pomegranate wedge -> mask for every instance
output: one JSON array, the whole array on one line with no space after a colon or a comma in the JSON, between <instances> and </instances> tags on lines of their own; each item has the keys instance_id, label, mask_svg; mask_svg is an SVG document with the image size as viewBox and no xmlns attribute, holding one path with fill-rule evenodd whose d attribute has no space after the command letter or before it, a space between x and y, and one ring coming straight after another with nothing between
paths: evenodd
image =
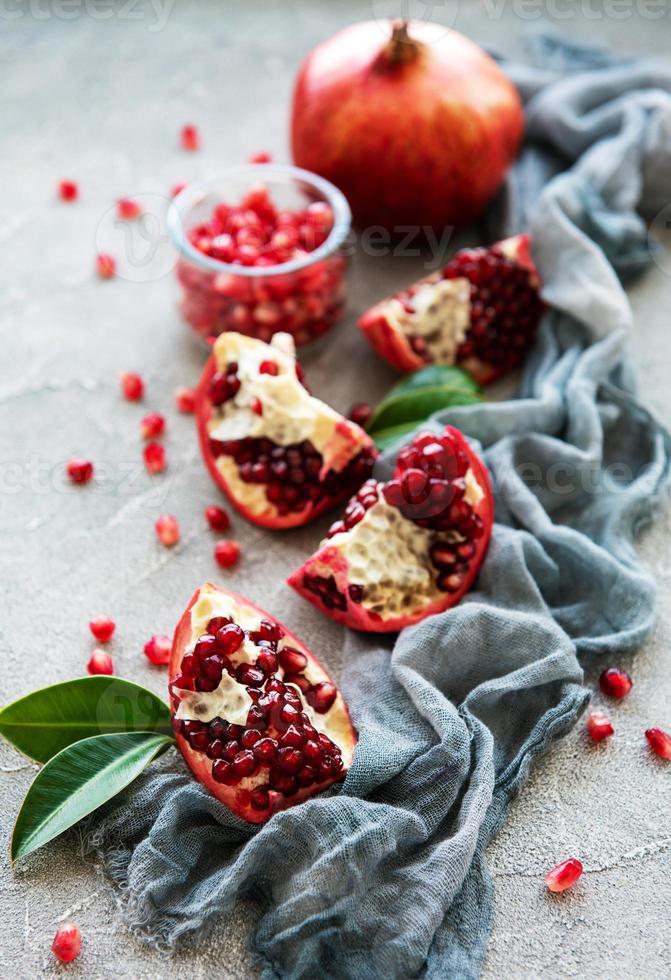
<instances>
[{"instance_id":1,"label":"pomegranate wedge","mask_svg":"<svg viewBox=\"0 0 671 980\"><path fill-rule=\"evenodd\" d=\"M340 692L314 655L279 622L240 596L207 583L195 592L175 631L170 664L170 692L174 731L179 748L197 780L234 813L253 823L265 822L272 814L309 798L344 777L352 761L357 737Z\"/></svg>"},{"instance_id":2,"label":"pomegranate wedge","mask_svg":"<svg viewBox=\"0 0 671 980\"><path fill-rule=\"evenodd\" d=\"M217 339L197 392L197 414L202 453L211 475L241 514L253 523L270 528L287 528L302 525L348 497L370 475L377 453L370 437L358 426L310 395L302 382L302 371L296 362L293 340L288 334L276 333L270 344L233 332L224 332Z\"/></svg>"},{"instance_id":3,"label":"pomegranate wedge","mask_svg":"<svg viewBox=\"0 0 671 980\"><path fill-rule=\"evenodd\" d=\"M359 327L379 354L400 370L413 371L429 363L450 364L457 363L482 384L489 383L512 369L522 360L533 343L544 308L539 292L540 281L530 253L530 237L524 233L486 248L466 249L458 252L442 271L434 273L395 295L376 304L359 319Z\"/></svg>"},{"instance_id":4,"label":"pomegranate wedge","mask_svg":"<svg viewBox=\"0 0 671 980\"><path fill-rule=\"evenodd\" d=\"M493 523L493 500L488 471L458 430L448 425L441 434L421 433L399 453L396 469L390 482L367 481L350 501L341 520L334 523L316 554L289 578L289 585L333 619L356 629L374 632L393 632L455 605L473 585L486 553Z\"/></svg>"}]
</instances>

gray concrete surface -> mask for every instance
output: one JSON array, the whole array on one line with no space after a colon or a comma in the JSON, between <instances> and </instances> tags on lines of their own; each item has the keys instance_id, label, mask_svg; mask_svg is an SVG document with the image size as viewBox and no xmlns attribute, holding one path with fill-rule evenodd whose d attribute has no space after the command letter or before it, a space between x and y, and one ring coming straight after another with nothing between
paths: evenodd
<instances>
[{"instance_id":1,"label":"gray concrete surface","mask_svg":"<svg viewBox=\"0 0 671 980\"><path fill-rule=\"evenodd\" d=\"M2 76L1 309L0 453L4 474L1 498L0 704L43 684L82 674L92 644L85 625L92 614L110 612L119 625L112 649L119 673L164 693L165 675L147 665L140 648L151 632L170 630L196 583L221 577L212 560L212 537L202 526L202 507L217 497L199 461L190 419L170 411L174 386L195 381L204 357L174 312L175 288L169 270L148 281L98 282L91 273L97 228L117 196L165 192L178 178L195 179L268 148L286 160L287 107L292 75L302 54L340 25L400 7L382 2L283 0L215 3L178 1L171 7L124 3L106 20L94 3L34 3L0 10L0 71ZM632 665L637 685L627 702L612 711L618 735L609 746L589 747L578 729L541 761L489 854L497 890L496 920L484 972L486 980L580 977L658 980L671 974L671 805L668 766L649 758L641 734L650 723L671 725L669 512L642 543L643 556L659 580L659 625ZM0 976L18 979L57 974L48 948L57 920L69 914L82 924L85 951L68 975L95 978L254 978L248 947L255 910L243 905L205 946L167 960L126 932L101 879L78 858L75 839L63 839L11 871L7 854L12 822L34 771L5 744L0 746ZM514 53L539 12L573 36L604 41L623 51L669 53L669 11L658 20L642 2L608 7L569 0L561 5L463 0L458 8L435 4L436 20L456 19L457 28ZM381 396L394 377L356 335L354 313L418 271L418 261L358 259L352 269L350 314L337 333L305 357L309 380L337 407ZM318 526L274 538L237 520L234 525L245 555L232 579L237 589L278 612L337 670L342 632L282 586L283 580L321 536ZM665 272L657 267L631 291L637 323L631 346L650 402L660 415L671 418L667 316L671 301L671 261ZM164 478L147 477L139 461L138 407L119 401L118 373L136 367L148 381L147 407L168 410L170 469ZM548 897L540 876L571 853L585 861L586 875L572 894ZM89 454L99 466L96 486L80 493L63 484L63 462L73 451ZM164 510L178 514L184 534L181 545L169 554L154 543L153 519ZM202 153L187 156L177 148L177 129L188 120L202 128ZM54 201L54 183L64 175L79 180L83 197L75 207Z\"/></svg>"}]
</instances>

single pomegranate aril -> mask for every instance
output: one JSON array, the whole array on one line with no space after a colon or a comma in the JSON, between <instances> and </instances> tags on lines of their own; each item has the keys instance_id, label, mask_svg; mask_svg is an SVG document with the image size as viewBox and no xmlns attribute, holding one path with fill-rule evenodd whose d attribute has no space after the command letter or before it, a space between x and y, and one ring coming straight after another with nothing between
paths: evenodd
<instances>
[{"instance_id":1,"label":"single pomegranate aril","mask_svg":"<svg viewBox=\"0 0 671 980\"><path fill-rule=\"evenodd\" d=\"M266 164L271 163L273 158L271 154L267 152L262 151L252 155L248 158L248 162L254 164Z\"/></svg>"},{"instance_id":2,"label":"single pomegranate aril","mask_svg":"<svg viewBox=\"0 0 671 980\"><path fill-rule=\"evenodd\" d=\"M212 530L218 532L226 532L230 527L230 518L224 509L216 505L211 505L205 508L204 514L209 525Z\"/></svg>"},{"instance_id":3,"label":"single pomegranate aril","mask_svg":"<svg viewBox=\"0 0 671 980\"><path fill-rule=\"evenodd\" d=\"M223 568L229 568L236 564L239 559L241 550L239 542L233 541L220 541L215 545L214 552L214 556L217 563Z\"/></svg>"},{"instance_id":4,"label":"single pomegranate aril","mask_svg":"<svg viewBox=\"0 0 671 980\"><path fill-rule=\"evenodd\" d=\"M54 937L51 948L53 953L60 962L67 963L71 962L79 956L81 948L81 933L79 928L75 923L69 922L64 922L58 929Z\"/></svg>"},{"instance_id":5,"label":"single pomegranate aril","mask_svg":"<svg viewBox=\"0 0 671 980\"><path fill-rule=\"evenodd\" d=\"M273 376L277 376L279 372L279 367L276 361L270 360L263 360L259 366L259 373Z\"/></svg>"},{"instance_id":6,"label":"single pomegranate aril","mask_svg":"<svg viewBox=\"0 0 671 980\"><path fill-rule=\"evenodd\" d=\"M624 671L617 668L609 668L602 672L599 679L599 685L603 693L611 698L621 699L628 695L633 685L632 678Z\"/></svg>"},{"instance_id":7,"label":"single pomegranate aril","mask_svg":"<svg viewBox=\"0 0 671 980\"><path fill-rule=\"evenodd\" d=\"M373 412L373 408L370 404L361 402L352 405L348 414L348 418L355 423L364 428L369 420Z\"/></svg>"},{"instance_id":8,"label":"single pomegranate aril","mask_svg":"<svg viewBox=\"0 0 671 980\"><path fill-rule=\"evenodd\" d=\"M552 892L558 893L566 890L574 885L583 873L583 867L581 862L575 858L571 858L557 866L546 874L544 878L547 888Z\"/></svg>"},{"instance_id":9,"label":"single pomegranate aril","mask_svg":"<svg viewBox=\"0 0 671 980\"><path fill-rule=\"evenodd\" d=\"M183 413L188 414L193 413L195 409L196 398L194 389L183 387L179 387L175 392L175 403L178 410Z\"/></svg>"},{"instance_id":10,"label":"single pomegranate aril","mask_svg":"<svg viewBox=\"0 0 671 980\"><path fill-rule=\"evenodd\" d=\"M645 730L645 736L651 750L658 756L666 760L671 759L671 735L662 729L656 727Z\"/></svg>"},{"instance_id":11,"label":"single pomegranate aril","mask_svg":"<svg viewBox=\"0 0 671 980\"><path fill-rule=\"evenodd\" d=\"M191 124L183 125L180 136L182 149L193 152L200 149L200 137L196 126Z\"/></svg>"},{"instance_id":12,"label":"single pomegranate aril","mask_svg":"<svg viewBox=\"0 0 671 980\"><path fill-rule=\"evenodd\" d=\"M98 642L105 643L111 639L115 631L115 623L110 617L101 616L94 619L89 622L89 628L91 633Z\"/></svg>"},{"instance_id":13,"label":"single pomegranate aril","mask_svg":"<svg viewBox=\"0 0 671 980\"><path fill-rule=\"evenodd\" d=\"M600 742L614 734L614 728L607 715L599 711L594 711L589 714L586 724L587 733L594 742Z\"/></svg>"},{"instance_id":14,"label":"single pomegranate aril","mask_svg":"<svg viewBox=\"0 0 671 980\"><path fill-rule=\"evenodd\" d=\"M170 194L172 198L176 197L187 187L187 183L183 181L174 184L171 188Z\"/></svg>"},{"instance_id":15,"label":"single pomegranate aril","mask_svg":"<svg viewBox=\"0 0 671 980\"><path fill-rule=\"evenodd\" d=\"M112 675L114 672L112 659L110 655L107 651L100 649L95 649L87 665L87 670L90 675Z\"/></svg>"},{"instance_id":16,"label":"single pomegranate aril","mask_svg":"<svg viewBox=\"0 0 671 980\"><path fill-rule=\"evenodd\" d=\"M161 444L154 442L150 442L145 447L143 451L143 455L145 466L148 472L152 474L157 474L163 472L167 465L165 448Z\"/></svg>"},{"instance_id":17,"label":"single pomegranate aril","mask_svg":"<svg viewBox=\"0 0 671 980\"><path fill-rule=\"evenodd\" d=\"M162 545L166 547L171 547L177 544L180 539L180 527L177 518L173 515L166 514L159 517L155 523L155 528L157 536Z\"/></svg>"},{"instance_id":18,"label":"single pomegranate aril","mask_svg":"<svg viewBox=\"0 0 671 980\"><path fill-rule=\"evenodd\" d=\"M486 554L493 521L493 496L486 467L457 430L448 426L440 434L420 433L398 455L396 468L387 484L367 479L347 505L342 518L333 524L316 554L288 578L289 584L330 617L353 628L375 632L392 632L455 605L472 586ZM320 699L314 691L309 697ZM357 557L351 568L352 554Z\"/></svg>"},{"instance_id":19,"label":"single pomegranate aril","mask_svg":"<svg viewBox=\"0 0 671 980\"><path fill-rule=\"evenodd\" d=\"M112 255L100 253L96 257L96 272L99 278L106 279L110 279L114 277L116 273L116 260Z\"/></svg>"},{"instance_id":20,"label":"single pomegranate aril","mask_svg":"<svg viewBox=\"0 0 671 980\"><path fill-rule=\"evenodd\" d=\"M90 481L94 472L94 467L91 461L78 457L71 457L66 464L67 475L74 484L84 484Z\"/></svg>"},{"instance_id":21,"label":"single pomegranate aril","mask_svg":"<svg viewBox=\"0 0 671 980\"><path fill-rule=\"evenodd\" d=\"M141 430L143 439L149 439L159 437L164 433L166 425L165 417L159 413L155 412L150 412L143 417L141 421Z\"/></svg>"},{"instance_id":22,"label":"single pomegranate aril","mask_svg":"<svg viewBox=\"0 0 671 980\"><path fill-rule=\"evenodd\" d=\"M278 622L237 595L207 585L198 590L177 627L170 660L170 696L176 742L197 779L234 812L250 822L260 823L279 810L295 804L343 778L352 759L356 736L337 689L314 656ZM334 689L331 707L321 715L319 734L310 721L310 694ZM303 684L295 686L284 683L276 650L289 652L289 658Z\"/></svg>"},{"instance_id":23,"label":"single pomegranate aril","mask_svg":"<svg viewBox=\"0 0 671 980\"><path fill-rule=\"evenodd\" d=\"M134 200L127 198L118 199L117 206L117 215L122 220L134 220L138 218L142 212L140 205Z\"/></svg>"},{"instance_id":24,"label":"single pomegranate aril","mask_svg":"<svg viewBox=\"0 0 671 980\"><path fill-rule=\"evenodd\" d=\"M153 635L150 639L144 646L144 653L150 662L155 665L165 665L169 663L172 644L170 638L164 635Z\"/></svg>"},{"instance_id":25,"label":"single pomegranate aril","mask_svg":"<svg viewBox=\"0 0 671 980\"><path fill-rule=\"evenodd\" d=\"M58 194L61 200L65 202L73 202L77 200L79 192L77 183L71 180L64 179L59 182L58 187Z\"/></svg>"},{"instance_id":26,"label":"single pomegranate aril","mask_svg":"<svg viewBox=\"0 0 671 980\"><path fill-rule=\"evenodd\" d=\"M123 397L129 401L138 401L142 399L144 395L144 382L140 375L134 372L125 372L121 377L121 389Z\"/></svg>"}]
</instances>

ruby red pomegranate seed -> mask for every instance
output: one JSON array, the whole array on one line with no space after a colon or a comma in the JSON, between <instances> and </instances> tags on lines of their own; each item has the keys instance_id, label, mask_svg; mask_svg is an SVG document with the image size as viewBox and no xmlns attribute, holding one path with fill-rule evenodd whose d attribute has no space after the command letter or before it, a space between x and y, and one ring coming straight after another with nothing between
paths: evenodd
<instances>
[{"instance_id":1,"label":"ruby red pomegranate seed","mask_svg":"<svg viewBox=\"0 0 671 980\"><path fill-rule=\"evenodd\" d=\"M112 659L109 653L101 649L95 649L87 665L87 670L90 675L112 675L114 672Z\"/></svg>"},{"instance_id":2,"label":"ruby red pomegranate seed","mask_svg":"<svg viewBox=\"0 0 671 980\"><path fill-rule=\"evenodd\" d=\"M126 372L121 375L120 381L122 394L125 399L129 401L140 401L143 397L145 388L143 379L140 375L134 372Z\"/></svg>"},{"instance_id":3,"label":"ruby red pomegranate seed","mask_svg":"<svg viewBox=\"0 0 671 980\"><path fill-rule=\"evenodd\" d=\"M185 387L179 387L175 393L175 403L178 410L183 413L188 414L193 413L195 409L195 392L193 389Z\"/></svg>"},{"instance_id":4,"label":"ruby red pomegranate seed","mask_svg":"<svg viewBox=\"0 0 671 980\"><path fill-rule=\"evenodd\" d=\"M91 461L78 457L71 457L66 464L67 475L74 484L84 484L90 481L94 472L94 467Z\"/></svg>"},{"instance_id":5,"label":"ruby red pomegranate seed","mask_svg":"<svg viewBox=\"0 0 671 980\"><path fill-rule=\"evenodd\" d=\"M60 962L67 963L71 962L78 957L81 949L81 933L79 928L74 922L64 922L58 929L54 937L51 948L53 953Z\"/></svg>"},{"instance_id":6,"label":"ruby red pomegranate seed","mask_svg":"<svg viewBox=\"0 0 671 980\"><path fill-rule=\"evenodd\" d=\"M64 179L59 182L58 189L58 193L61 200L69 203L77 200L79 192L77 183L71 180Z\"/></svg>"},{"instance_id":7,"label":"ruby red pomegranate seed","mask_svg":"<svg viewBox=\"0 0 671 980\"><path fill-rule=\"evenodd\" d=\"M178 182L171 187L170 195L173 199L177 196L186 188L187 184L186 182Z\"/></svg>"},{"instance_id":8,"label":"ruby red pomegranate seed","mask_svg":"<svg viewBox=\"0 0 671 980\"><path fill-rule=\"evenodd\" d=\"M583 872L583 867L581 862L575 858L570 858L557 866L545 875L545 880L548 890L557 893L562 892L573 886L578 880Z\"/></svg>"},{"instance_id":9,"label":"ruby red pomegranate seed","mask_svg":"<svg viewBox=\"0 0 671 980\"><path fill-rule=\"evenodd\" d=\"M373 413L372 405L363 402L352 405L348 414L349 419L364 428Z\"/></svg>"},{"instance_id":10,"label":"ruby red pomegranate seed","mask_svg":"<svg viewBox=\"0 0 671 980\"><path fill-rule=\"evenodd\" d=\"M218 564L223 568L229 568L236 564L239 558L241 549L239 543L235 541L220 541L215 545L214 552L214 557Z\"/></svg>"},{"instance_id":11,"label":"ruby red pomegranate seed","mask_svg":"<svg viewBox=\"0 0 671 980\"><path fill-rule=\"evenodd\" d=\"M122 220L134 220L138 218L142 212L140 205L135 201L129 198L123 198L118 200L117 205L117 215Z\"/></svg>"},{"instance_id":12,"label":"ruby red pomegranate seed","mask_svg":"<svg viewBox=\"0 0 671 980\"><path fill-rule=\"evenodd\" d=\"M609 718L603 712L597 711L593 711L588 716L586 724L587 733L594 742L600 742L614 734L614 728Z\"/></svg>"},{"instance_id":13,"label":"ruby red pomegranate seed","mask_svg":"<svg viewBox=\"0 0 671 980\"><path fill-rule=\"evenodd\" d=\"M620 699L624 698L631 691L633 684L632 678L624 671L617 668L610 668L603 671L599 679L599 684L603 693L610 697Z\"/></svg>"},{"instance_id":14,"label":"ruby red pomegranate seed","mask_svg":"<svg viewBox=\"0 0 671 980\"><path fill-rule=\"evenodd\" d=\"M141 419L141 431L143 439L151 439L161 436L165 431L166 425L166 421L164 416L157 412L149 412Z\"/></svg>"},{"instance_id":15,"label":"ruby red pomegranate seed","mask_svg":"<svg viewBox=\"0 0 671 980\"><path fill-rule=\"evenodd\" d=\"M198 130L196 126L191 124L183 125L180 136L182 149L193 152L200 149L200 138Z\"/></svg>"},{"instance_id":16,"label":"ruby red pomegranate seed","mask_svg":"<svg viewBox=\"0 0 671 980\"><path fill-rule=\"evenodd\" d=\"M106 279L110 279L114 277L116 272L116 261L114 257L108 254L101 253L96 256L96 271L99 278Z\"/></svg>"},{"instance_id":17,"label":"ruby red pomegranate seed","mask_svg":"<svg viewBox=\"0 0 671 980\"><path fill-rule=\"evenodd\" d=\"M259 366L259 373L273 376L277 376L279 372L279 368L278 364L274 361L270 360L263 360Z\"/></svg>"},{"instance_id":18,"label":"ruby red pomegranate seed","mask_svg":"<svg viewBox=\"0 0 671 980\"><path fill-rule=\"evenodd\" d=\"M173 515L166 514L159 517L155 523L155 530L158 538L162 545L166 547L171 547L177 544L180 539L180 527L177 518Z\"/></svg>"},{"instance_id":19,"label":"ruby red pomegranate seed","mask_svg":"<svg viewBox=\"0 0 671 980\"><path fill-rule=\"evenodd\" d=\"M645 736L651 750L662 759L671 760L671 735L659 727L654 727L645 731Z\"/></svg>"},{"instance_id":20,"label":"ruby red pomegranate seed","mask_svg":"<svg viewBox=\"0 0 671 980\"><path fill-rule=\"evenodd\" d=\"M100 616L90 621L89 628L95 639L102 643L109 642L115 631L115 623L110 617Z\"/></svg>"},{"instance_id":21,"label":"ruby red pomegranate seed","mask_svg":"<svg viewBox=\"0 0 671 980\"><path fill-rule=\"evenodd\" d=\"M224 509L216 505L211 505L205 508L204 514L209 525L212 530L218 532L226 532L230 527L230 518Z\"/></svg>"},{"instance_id":22,"label":"ruby red pomegranate seed","mask_svg":"<svg viewBox=\"0 0 671 980\"><path fill-rule=\"evenodd\" d=\"M143 650L145 655L152 664L157 665L165 665L169 662L171 651L171 642L170 638L164 635L153 635L150 639L144 646Z\"/></svg>"},{"instance_id":23,"label":"ruby red pomegranate seed","mask_svg":"<svg viewBox=\"0 0 671 980\"><path fill-rule=\"evenodd\" d=\"M272 162L272 156L270 153L263 151L251 155L248 159L248 162L254 164L267 164Z\"/></svg>"},{"instance_id":24,"label":"ruby red pomegranate seed","mask_svg":"<svg viewBox=\"0 0 671 980\"><path fill-rule=\"evenodd\" d=\"M165 470L167 463L165 448L161 444L154 442L150 442L145 447L143 451L143 455L145 466L148 472L152 474L158 474Z\"/></svg>"}]
</instances>

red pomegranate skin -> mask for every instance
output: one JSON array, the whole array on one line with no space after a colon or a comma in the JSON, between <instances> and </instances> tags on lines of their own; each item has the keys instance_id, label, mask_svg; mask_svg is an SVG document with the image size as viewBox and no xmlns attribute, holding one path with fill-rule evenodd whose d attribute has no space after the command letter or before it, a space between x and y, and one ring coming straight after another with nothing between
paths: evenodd
<instances>
[{"instance_id":1,"label":"red pomegranate skin","mask_svg":"<svg viewBox=\"0 0 671 980\"><path fill-rule=\"evenodd\" d=\"M403 225L440 227L466 224L478 217L498 189L519 148L524 123L523 110L517 90L488 55L470 40L443 25L408 22L409 41L391 42L393 23L381 20L353 24L316 48L301 65L294 88L292 122L292 148L295 163L332 181L347 196L358 227L381 225L391 231Z\"/></svg>"}]
</instances>

